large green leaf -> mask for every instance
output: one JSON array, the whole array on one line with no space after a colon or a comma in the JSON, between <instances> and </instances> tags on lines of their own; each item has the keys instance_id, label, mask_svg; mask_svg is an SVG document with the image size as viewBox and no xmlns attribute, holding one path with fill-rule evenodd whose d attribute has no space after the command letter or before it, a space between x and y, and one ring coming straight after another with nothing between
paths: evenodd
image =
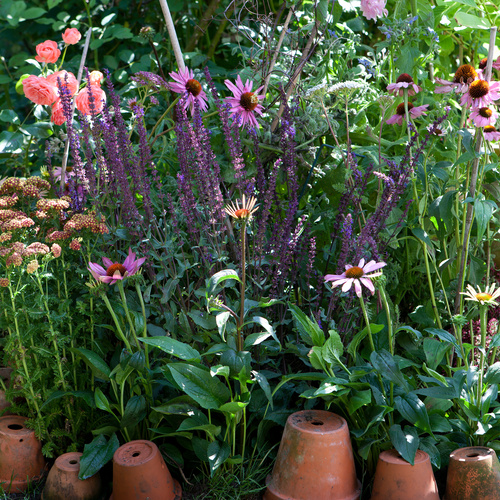
<instances>
[{"instance_id":1,"label":"large green leaf","mask_svg":"<svg viewBox=\"0 0 500 500\"><path fill-rule=\"evenodd\" d=\"M395 407L405 419L416 426L432 435L432 430L430 425L428 413L424 403L419 399L417 395L413 393L410 393L403 396L397 396L394 401Z\"/></svg>"},{"instance_id":2,"label":"large green leaf","mask_svg":"<svg viewBox=\"0 0 500 500\"><path fill-rule=\"evenodd\" d=\"M84 480L94 475L107 463L111 460L115 452L120 447L116 434L113 434L107 442L105 436L101 435L97 436L90 444L86 444L82 455L80 461L79 479Z\"/></svg>"},{"instance_id":3,"label":"large green leaf","mask_svg":"<svg viewBox=\"0 0 500 500\"><path fill-rule=\"evenodd\" d=\"M297 306L295 304L289 303L289 307L294 319L294 324L303 342L307 345L322 347L325 341L325 337L323 332L315 320L310 318Z\"/></svg>"},{"instance_id":4,"label":"large green leaf","mask_svg":"<svg viewBox=\"0 0 500 500\"><path fill-rule=\"evenodd\" d=\"M451 347L449 343L445 343L433 338L425 338L423 342L423 346L428 365L431 369L435 370L443 358L446 353Z\"/></svg>"},{"instance_id":5,"label":"large green leaf","mask_svg":"<svg viewBox=\"0 0 500 500\"><path fill-rule=\"evenodd\" d=\"M412 465L414 465L415 456L419 446L419 439L417 431L414 427L405 426L404 431L399 424L394 424L389 430L389 434L394 448L398 451L402 458Z\"/></svg>"},{"instance_id":6,"label":"large green leaf","mask_svg":"<svg viewBox=\"0 0 500 500\"><path fill-rule=\"evenodd\" d=\"M107 398L99 387L96 387L94 393L95 402L95 406L101 410L106 411L111 414L113 414L110 404Z\"/></svg>"},{"instance_id":7,"label":"large green leaf","mask_svg":"<svg viewBox=\"0 0 500 500\"><path fill-rule=\"evenodd\" d=\"M103 359L98 355L92 351L82 348L72 348L71 351L81 356L91 369L96 377L106 381L109 381L111 370Z\"/></svg>"},{"instance_id":8,"label":"large green leaf","mask_svg":"<svg viewBox=\"0 0 500 500\"><path fill-rule=\"evenodd\" d=\"M227 280L235 280L239 282L241 281L236 271L231 269L226 269L214 274L208 281L207 288L208 289L207 294L212 295L217 287L217 286Z\"/></svg>"},{"instance_id":9,"label":"large green leaf","mask_svg":"<svg viewBox=\"0 0 500 500\"><path fill-rule=\"evenodd\" d=\"M410 390L408 383L399 368L393 356L386 350L382 349L381 351L371 353L370 360L372 364L382 377L401 387L406 391Z\"/></svg>"},{"instance_id":10,"label":"large green leaf","mask_svg":"<svg viewBox=\"0 0 500 500\"><path fill-rule=\"evenodd\" d=\"M129 399L127 403L122 417L121 424L123 428L129 427L129 428L133 427L137 425L146 417L147 413L147 405L144 396L140 395L136 395Z\"/></svg>"},{"instance_id":11,"label":"large green leaf","mask_svg":"<svg viewBox=\"0 0 500 500\"><path fill-rule=\"evenodd\" d=\"M187 361L201 361L201 356L199 352L188 344L181 342L170 337L138 338L141 342L155 347L174 356Z\"/></svg>"},{"instance_id":12,"label":"large green leaf","mask_svg":"<svg viewBox=\"0 0 500 500\"><path fill-rule=\"evenodd\" d=\"M211 477L217 469L221 465L226 461L230 454L230 445L226 442L213 441L213 442L209 444L207 451L210 467Z\"/></svg>"},{"instance_id":13,"label":"large green leaf","mask_svg":"<svg viewBox=\"0 0 500 500\"><path fill-rule=\"evenodd\" d=\"M230 399L230 393L228 388L219 379L212 377L208 371L194 365L177 363L178 364L169 364L168 366L173 378L180 388L203 408L208 409L217 409Z\"/></svg>"}]
</instances>

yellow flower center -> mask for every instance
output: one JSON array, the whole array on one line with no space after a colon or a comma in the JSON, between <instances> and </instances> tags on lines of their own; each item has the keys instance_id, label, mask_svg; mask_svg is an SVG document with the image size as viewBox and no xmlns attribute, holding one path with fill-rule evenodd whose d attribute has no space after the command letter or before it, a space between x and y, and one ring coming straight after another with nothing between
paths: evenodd
<instances>
[{"instance_id":1,"label":"yellow flower center","mask_svg":"<svg viewBox=\"0 0 500 500\"><path fill-rule=\"evenodd\" d=\"M249 213L250 213L248 209L242 208L243 209L236 210L234 213L235 218L244 218L248 217Z\"/></svg>"},{"instance_id":2,"label":"yellow flower center","mask_svg":"<svg viewBox=\"0 0 500 500\"><path fill-rule=\"evenodd\" d=\"M496 132L496 128L494 126L488 125L489 126L485 126L483 130L485 130L483 131L487 133L490 132Z\"/></svg>"},{"instance_id":3,"label":"yellow flower center","mask_svg":"<svg viewBox=\"0 0 500 500\"><path fill-rule=\"evenodd\" d=\"M483 80L475 80L470 84L469 89L469 93L471 97L475 99L483 97L488 94L490 88L488 82L487 82Z\"/></svg>"},{"instance_id":4,"label":"yellow flower center","mask_svg":"<svg viewBox=\"0 0 500 500\"><path fill-rule=\"evenodd\" d=\"M357 266L354 266L346 270L345 274L347 278L359 279L360 278L364 275L364 273L363 269Z\"/></svg>"},{"instance_id":5,"label":"yellow flower center","mask_svg":"<svg viewBox=\"0 0 500 500\"><path fill-rule=\"evenodd\" d=\"M246 92L241 95L240 100L240 105L247 111L252 111L256 108L259 103L259 100L257 96L252 92Z\"/></svg>"},{"instance_id":6,"label":"yellow flower center","mask_svg":"<svg viewBox=\"0 0 500 500\"><path fill-rule=\"evenodd\" d=\"M484 293L479 293L475 295L475 298L479 301L487 301L491 299L492 297L492 295L482 292Z\"/></svg>"},{"instance_id":7,"label":"yellow flower center","mask_svg":"<svg viewBox=\"0 0 500 500\"><path fill-rule=\"evenodd\" d=\"M189 92L195 97L199 95L202 89L201 85L197 80L193 79L189 79L186 83L185 87L188 92Z\"/></svg>"},{"instance_id":8,"label":"yellow flower center","mask_svg":"<svg viewBox=\"0 0 500 500\"><path fill-rule=\"evenodd\" d=\"M458 83L462 83L470 81L468 80L473 80L477 77L477 73L473 67L468 64L466 64L459 67L455 74L453 82Z\"/></svg>"},{"instance_id":9,"label":"yellow flower center","mask_svg":"<svg viewBox=\"0 0 500 500\"><path fill-rule=\"evenodd\" d=\"M115 263L108 267L106 271L106 275L109 276L113 276L116 271L119 271L121 276L124 276L127 271L125 267L121 264L119 263Z\"/></svg>"}]
</instances>

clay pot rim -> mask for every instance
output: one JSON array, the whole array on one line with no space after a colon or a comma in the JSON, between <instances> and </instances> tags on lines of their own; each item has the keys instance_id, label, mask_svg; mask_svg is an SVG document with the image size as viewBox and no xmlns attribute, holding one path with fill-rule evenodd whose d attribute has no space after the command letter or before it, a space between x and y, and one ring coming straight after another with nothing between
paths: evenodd
<instances>
[{"instance_id":1,"label":"clay pot rim","mask_svg":"<svg viewBox=\"0 0 500 500\"><path fill-rule=\"evenodd\" d=\"M484 460L488 460L492 458L496 454L494 450L488 447L480 446L472 446L470 447L466 447L455 450L450 454L450 459L452 459L461 462L476 462Z\"/></svg>"}]
</instances>

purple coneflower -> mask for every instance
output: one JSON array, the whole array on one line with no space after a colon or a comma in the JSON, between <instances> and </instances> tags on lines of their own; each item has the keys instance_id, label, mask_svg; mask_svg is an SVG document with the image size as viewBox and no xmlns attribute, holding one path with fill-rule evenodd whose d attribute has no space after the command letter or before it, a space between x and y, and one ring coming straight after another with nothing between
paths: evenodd
<instances>
[{"instance_id":1,"label":"purple coneflower","mask_svg":"<svg viewBox=\"0 0 500 500\"><path fill-rule=\"evenodd\" d=\"M192 114L193 112L195 99L198 102L199 106L202 111L206 111L208 107L206 94L203 90L200 82L194 79L194 72L186 68L183 70L179 70L178 73L173 72L169 73L170 77L175 80L176 83L169 82L169 87L171 91L184 95L187 91L187 99L184 105L184 110L189 106Z\"/></svg>"},{"instance_id":2,"label":"purple coneflower","mask_svg":"<svg viewBox=\"0 0 500 500\"><path fill-rule=\"evenodd\" d=\"M388 124L395 124L402 125L405 114L405 107L403 102L397 106L395 114L389 118L386 122ZM429 106L428 104L420 106L415 107L412 103L408 103L408 109L410 117L413 118L426 114L427 107Z\"/></svg>"},{"instance_id":3,"label":"purple coneflower","mask_svg":"<svg viewBox=\"0 0 500 500\"><path fill-rule=\"evenodd\" d=\"M406 88L410 97L421 91L421 88L415 84L413 78L409 74L403 73L397 78L396 82L388 85L387 88L388 92L394 95L404 96L404 91Z\"/></svg>"},{"instance_id":4,"label":"purple coneflower","mask_svg":"<svg viewBox=\"0 0 500 500\"><path fill-rule=\"evenodd\" d=\"M369 290L372 295L374 294L375 290L371 279L382 275L382 272L374 272L387 265L384 261L378 263L373 260L365 264L365 260L361 259L358 266L345 265L345 272L340 275L327 275L324 277L325 281L331 282L332 288L342 285L342 291L345 292L349 291L354 283L355 293L360 298L362 294L362 284Z\"/></svg>"},{"instance_id":5,"label":"purple coneflower","mask_svg":"<svg viewBox=\"0 0 500 500\"><path fill-rule=\"evenodd\" d=\"M252 92L253 82L248 79L244 85L239 75L238 75L236 80L236 84L234 84L229 80L225 80L225 84L233 93L233 97L228 97L224 100L231 105L230 111L231 115L238 115L241 117L240 126L247 124L258 127L258 123L255 116L255 113L262 115L263 106L258 101L264 99L265 95L259 95L258 92L264 87L262 86Z\"/></svg>"},{"instance_id":6,"label":"purple coneflower","mask_svg":"<svg viewBox=\"0 0 500 500\"><path fill-rule=\"evenodd\" d=\"M455 73L453 81L446 80L436 77L435 80L441 86L435 88L434 93L447 93L453 90L457 93L463 93L467 92L471 83L479 77L475 69L470 64L464 64L459 67Z\"/></svg>"},{"instance_id":7,"label":"purple coneflower","mask_svg":"<svg viewBox=\"0 0 500 500\"><path fill-rule=\"evenodd\" d=\"M483 107L481 108L477 108L472 111L470 115L470 119L474 121L473 122L476 127L480 127L491 126L495 124L498 117L498 112L494 109L487 107Z\"/></svg>"},{"instance_id":8,"label":"purple coneflower","mask_svg":"<svg viewBox=\"0 0 500 500\"><path fill-rule=\"evenodd\" d=\"M500 82L492 82L488 83L487 81L478 79L471 83L467 92L462 97L460 103L468 107L477 108L487 107L492 103L500 98Z\"/></svg>"},{"instance_id":9,"label":"purple coneflower","mask_svg":"<svg viewBox=\"0 0 500 500\"><path fill-rule=\"evenodd\" d=\"M500 132L496 130L497 129L493 126L485 126L483 130L485 139L489 141L496 141L500 140Z\"/></svg>"},{"instance_id":10,"label":"purple coneflower","mask_svg":"<svg viewBox=\"0 0 500 500\"><path fill-rule=\"evenodd\" d=\"M88 268L94 278L98 281L112 285L121 279L122 281L125 277L135 275L146 259L145 257L136 260L136 255L129 247L129 253L123 264L117 262L113 263L109 258L105 257L103 258L103 262L106 267L106 269L95 263L90 262Z\"/></svg>"}]
</instances>

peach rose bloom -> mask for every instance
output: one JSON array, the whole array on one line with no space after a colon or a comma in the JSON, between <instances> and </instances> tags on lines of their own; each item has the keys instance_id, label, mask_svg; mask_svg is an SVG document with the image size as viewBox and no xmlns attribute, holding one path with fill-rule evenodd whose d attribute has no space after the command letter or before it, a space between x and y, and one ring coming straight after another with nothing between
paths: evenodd
<instances>
[{"instance_id":1,"label":"peach rose bloom","mask_svg":"<svg viewBox=\"0 0 500 500\"><path fill-rule=\"evenodd\" d=\"M48 76L47 75L47 80L56 87L57 91L59 95L59 90L57 80L59 77L62 85L66 85L72 96L74 96L78 90L78 83L76 78L73 73L65 71L66 70L62 70L54 73ZM66 80L66 75L67 77L67 83Z\"/></svg>"},{"instance_id":2,"label":"peach rose bloom","mask_svg":"<svg viewBox=\"0 0 500 500\"><path fill-rule=\"evenodd\" d=\"M82 114L87 115L91 115L90 105L89 98L89 88L88 86L80 90L80 91L75 98L76 107ZM97 85L90 85L91 92L94 99L94 106L96 114L101 112L103 108L104 104L106 100L106 96L103 90Z\"/></svg>"},{"instance_id":3,"label":"peach rose bloom","mask_svg":"<svg viewBox=\"0 0 500 500\"><path fill-rule=\"evenodd\" d=\"M75 28L67 28L63 34L62 35L63 40L67 45L76 44L81 38L81 33Z\"/></svg>"},{"instance_id":4,"label":"peach rose bloom","mask_svg":"<svg viewBox=\"0 0 500 500\"><path fill-rule=\"evenodd\" d=\"M24 93L27 98L36 104L47 105L53 104L57 98L57 89L45 78L34 75L31 75L22 82Z\"/></svg>"},{"instance_id":5,"label":"peach rose bloom","mask_svg":"<svg viewBox=\"0 0 500 500\"><path fill-rule=\"evenodd\" d=\"M61 125L66 122L66 118L63 111L63 107L60 99L58 98L54 104L52 106L52 110L51 121L56 125Z\"/></svg>"},{"instance_id":6,"label":"peach rose bloom","mask_svg":"<svg viewBox=\"0 0 500 500\"><path fill-rule=\"evenodd\" d=\"M92 71L89 75L90 86L91 85L96 85L100 86L101 83L104 78L104 75L99 71Z\"/></svg>"},{"instance_id":7,"label":"peach rose bloom","mask_svg":"<svg viewBox=\"0 0 500 500\"><path fill-rule=\"evenodd\" d=\"M46 63L55 63L58 59L61 53L55 41L48 40L36 46L36 51L38 55L34 58L39 62Z\"/></svg>"}]
</instances>

